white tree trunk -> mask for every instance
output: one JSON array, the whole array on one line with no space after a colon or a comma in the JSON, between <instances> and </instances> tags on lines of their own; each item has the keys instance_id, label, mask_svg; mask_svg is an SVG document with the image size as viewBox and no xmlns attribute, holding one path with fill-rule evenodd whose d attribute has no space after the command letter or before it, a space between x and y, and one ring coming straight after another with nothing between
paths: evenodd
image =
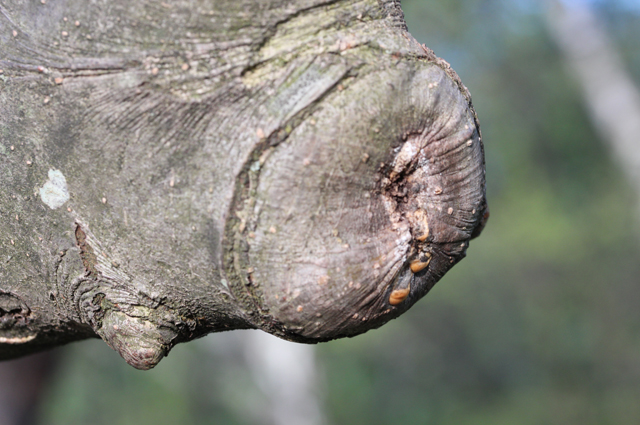
<instances>
[{"instance_id":1,"label":"white tree trunk","mask_svg":"<svg viewBox=\"0 0 640 425\"><path fill-rule=\"evenodd\" d=\"M322 425L326 423L323 416L321 393L322 386L319 381L317 360L315 354L315 346L309 345L293 344L262 332L245 332L244 348L247 365L251 369L256 383L268 400L268 408L264 425Z\"/></svg>"},{"instance_id":2,"label":"white tree trunk","mask_svg":"<svg viewBox=\"0 0 640 425\"><path fill-rule=\"evenodd\" d=\"M640 93L637 86L626 69L620 54L601 23L587 2L571 2L570 5L557 0L548 1L547 16L550 30L565 58L571 72L577 79L583 92L586 105L595 126L602 138L608 145L637 193L640 212Z\"/></svg>"}]
</instances>

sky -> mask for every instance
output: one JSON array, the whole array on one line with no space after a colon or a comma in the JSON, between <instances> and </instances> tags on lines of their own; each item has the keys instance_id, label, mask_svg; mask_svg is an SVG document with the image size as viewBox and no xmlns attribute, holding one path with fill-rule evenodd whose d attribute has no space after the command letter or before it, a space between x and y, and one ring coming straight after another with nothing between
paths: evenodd
<instances>
[{"instance_id":1,"label":"sky","mask_svg":"<svg viewBox=\"0 0 640 425\"><path fill-rule=\"evenodd\" d=\"M615 6L627 11L640 14L640 0L559 0L566 5L576 5L587 4L595 6L607 4ZM531 11L539 10L538 9L540 5L540 0L517 0L515 3L526 10Z\"/></svg>"},{"instance_id":2,"label":"sky","mask_svg":"<svg viewBox=\"0 0 640 425\"><path fill-rule=\"evenodd\" d=\"M569 5L574 4L578 4L587 3L593 5L597 5L609 3L630 11L640 13L640 0L562 0L562 2Z\"/></svg>"}]
</instances>

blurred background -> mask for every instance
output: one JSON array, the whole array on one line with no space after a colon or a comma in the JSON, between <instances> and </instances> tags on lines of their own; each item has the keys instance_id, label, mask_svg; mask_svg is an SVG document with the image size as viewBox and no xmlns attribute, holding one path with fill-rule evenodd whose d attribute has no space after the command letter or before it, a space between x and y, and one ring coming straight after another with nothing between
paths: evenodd
<instances>
[{"instance_id":1,"label":"blurred background","mask_svg":"<svg viewBox=\"0 0 640 425\"><path fill-rule=\"evenodd\" d=\"M144 373L131 368L101 341L85 341L36 357L0 364L0 410L8 424L164 425L168 424L330 425L435 424L441 425L640 424L640 95L640 0L565 1L503 0L402 0L410 32L451 64L470 90L481 122L487 162L487 193L492 216L481 238L472 241L467 257L407 314L375 331L356 338L312 346L290 344L258 332L246 331L218 334L176 347L156 369ZM11 378L12 371L36 371L31 389L22 390ZM29 401L23 420L7 418L12 397ZM45 376L47 384L34 391Z\"/></svg>"}]
</instances>

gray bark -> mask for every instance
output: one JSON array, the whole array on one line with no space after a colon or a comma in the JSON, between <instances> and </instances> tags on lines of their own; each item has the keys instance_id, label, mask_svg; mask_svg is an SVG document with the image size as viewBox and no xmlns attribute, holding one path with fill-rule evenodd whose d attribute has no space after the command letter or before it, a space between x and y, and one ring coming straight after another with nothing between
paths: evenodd
<instances>
[{"instance_id":1,"label":"gray bark","mask_svg":"<svg viewBox=\"0 0 640 425\"><path fill-rule=\"evenodd\" d=\"M0 358L10 358L74 340L99 336L135 368L150 369L175 345L212 332L255 327L291 341L313 343L362 333L400 315L426 293L465 254L470 238L478 234L487 218L484 183L484 159L479 127L467 90L449 66L408 34L398 1L358 0L192 0L160 1L0 0L0 333Z\"/></svg>"}]
</instances>

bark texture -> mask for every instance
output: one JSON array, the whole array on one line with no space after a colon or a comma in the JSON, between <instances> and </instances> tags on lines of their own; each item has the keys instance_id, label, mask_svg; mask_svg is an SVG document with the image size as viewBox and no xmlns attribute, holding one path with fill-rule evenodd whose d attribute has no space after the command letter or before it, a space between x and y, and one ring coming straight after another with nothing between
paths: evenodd
<instances>
[{"instance_id":1,"label":"bark texture","mask_svg":"<svg viewBox=\"0 0 640 425\"><path fill-rule=\"evenodd\" d=\"M431 288L465 254L470 238L478 234L488 215L485 198L483 150L478 123L468 92L450 66L409 35L397 0L189 0L161 1L0 0L0 358L10 358L77 339L99 336L135 368L151 368L176 344L213 332L255 327L292 341L313 343L362 333L402 314Z\"/></svg>"}]
</instances>

